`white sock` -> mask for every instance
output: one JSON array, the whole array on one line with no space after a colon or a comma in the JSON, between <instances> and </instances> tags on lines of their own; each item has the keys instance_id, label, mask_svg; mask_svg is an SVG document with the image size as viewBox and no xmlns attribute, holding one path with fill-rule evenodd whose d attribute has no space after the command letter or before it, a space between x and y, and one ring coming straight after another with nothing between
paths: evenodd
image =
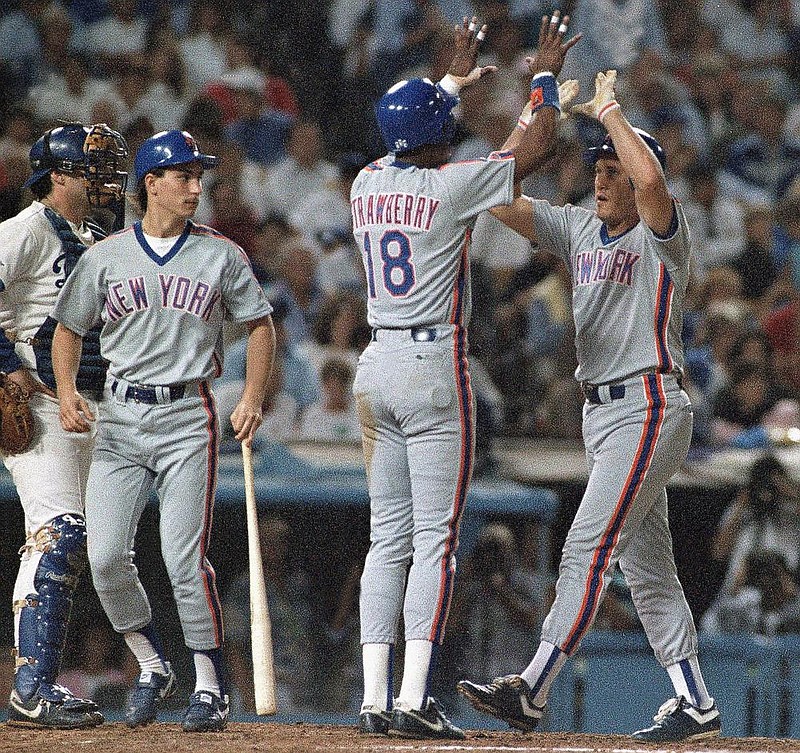
<instances>
[{"instance_id":1,"label":"white sock","mask_svg":"<svg viewBox=\"0 0 800 753\"><path fill-rule=\"evenodd\" d=\"M542 640L533 659L521 675L532 691L534 703L541 707L545 705L552 683L569 657L553 644Z\"/></svg>"},{"instance_id":2,"label":"white sock","mask_svg":"<svg viewBox=\"0 0 800 753\"><path fill-rule=\"evenodd\" d=\"M670 665L666 668L677 695L682 696L695 707L707 711L714 703L713 698L710 697L700 670L697 656L693 656Z\"/></svg>"},{"instance_id":3,"label":"white sock","mask_svg":"<svg viewBox=\"0 0 800 753\"><path fill-rule=\"evenodd\" d=\"M393 645L386 643L366 643L362 647L364 686L364 694L362 707L371 706L383 711L389 710L391 706L392 690L390 683L391 662Z\"/></svg>"},{"instance_id":4,"label":"white sock","mask_svg":"<svg viewBox=\"0 0 800 753\"><path fill-rule=\"evenodd\" d=\"M124 634L124 639L127 645L137 659L142 672L154 672L160 674L168 674L168 670L150 641L143 633L134 631L130 632Z\"/></svg>"},{"instance_id":5,"label":"white sock","mask_svg":"<svg viewBox=\"0 0 800 753\"><path fill-rule=\"evenodd\" d=\"M425 702L433 645L429 640L410 640L405 643L405 657L402 684L397 701L398 705L403 707L417 710L422 709Z\"/></svg>"},{"instance_id":6,"label":"white sock","mask_svg":"<svg viewBox=\"0 0 800 753\"><path fill-rule=\"evenodd\" d=\"M221 691L215 667L210 657L202 652L195 651L193 653L196 676L195 691L206 690L211 692L215 695L221 697Z\"/></svg>"}]
</instances>

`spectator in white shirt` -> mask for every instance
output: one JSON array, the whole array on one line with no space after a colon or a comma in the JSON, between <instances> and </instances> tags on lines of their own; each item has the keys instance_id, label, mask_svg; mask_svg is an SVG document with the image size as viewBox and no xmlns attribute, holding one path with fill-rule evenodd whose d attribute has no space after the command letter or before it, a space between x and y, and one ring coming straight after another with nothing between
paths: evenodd
<instances>
[{"instance_id":1,"label":"spectator in white shirt","mask_svg":"<svg viewBox=\"0 0 800 753\"><path fill-rule=\"evenodd\" d=\"M307 120L295 122L292 128L287 143L287 156L279 162L269 171L265 199L271 210L288 217L295 208L310 194L321 191L331 182L336 180L338 173L336 166L324 158L324 148L321 129L318 124Z\"/></svg>"},{"instance_id":2,"label":"spectator in white shirt","mask_svg":"<svg viewBox=\"0 0 800 753\"><path fill-rule=\"evenodd\" d=\"M347 362L337 359L329 359L321 369L322 395L321 400L307 407L301 416L300 437L305 439L328 441L358 442L361 438L361 431L352 396L353 369Z\"/></svg>"},{"instance_id":3,"label":"spectator in white shirt","mask_svg":"<svg viewBox=\"0 0 800 753\"><path fill-rule=\"evenodd\" d=\"M85 46L86 52L99 57L110 72L123 68L128 58L137 53L143 53L147 47L148 23L146 19L138 15L136 0L109 0L109 15L88 25L86 31Z\"/></svg>"}]
</instances>

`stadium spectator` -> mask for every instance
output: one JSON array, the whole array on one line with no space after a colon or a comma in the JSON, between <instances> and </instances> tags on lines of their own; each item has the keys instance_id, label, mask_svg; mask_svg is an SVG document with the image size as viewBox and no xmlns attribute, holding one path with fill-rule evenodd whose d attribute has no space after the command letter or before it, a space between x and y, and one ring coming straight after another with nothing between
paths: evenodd
<instances>
[{"instance_id":1,"label":"stadium spectator","mask_svg":"<svg viewBox=\"0 0 800 753\"><path fill-rule=\"evenodd\" d=\"M321 394L320 400L310 405L303 410L300 421L299 436L304 439L327 441L359 442L361 438L361 429L352 395L354 369L347 361L336 358L329 358L323 364L320 370Z\"/></svg>"},{"instance_id":2,"label":"stadium spectator","mask_svg":"<svg viewBox=\"0 0 800 753\"><path fill-rule=\"evenodd\" d=\"M460 649L456 658L458 675L476 679L501 675L509 662L521 663L528 659L530 648L530 635L538 633L548 605L548 589L551 584L550 579L523 566L519 556L519 545L511 528L503 523L493 522L484 525L479 532L473 549L465 556L459 589L455 592L449 628L451 634L459 637Z\"/></svg>"},{"instance_id":3,"label":"stadium spectator","mask_svg":"<svg viewBox=\"0 0 800 753\"><path fill-rule=\"evenodd\" d=\"M274 165L286 157L286 144L293 122L293 117L287 113L268 106L265 101L267 78L255 68L241 68L223 74L218 81L229 90L232 104L233 118L226 127L226 136L239 145L247 158L261 165L268 166Z\"/></svg>"},{"instance_id":4,"label":"stadium spectator","mask_svg":"<svg viewBox=\"0 0 800 753\"><path fill-rule=\"evenodd\" d=\"M228 4L223 0L192 0L190 8L187 33L179 41L181 59L185 68L189 87L195 92L200 90L207 84L219 78L226 69L225 49L227 36L230 32L227 16Z\"/></svg>"},{"instance_id":5,"label":"stadium spectator","mask_svg":"<svg viewBox=\"0 0 800 753\"><path fill-rule=\"evenodd\" d=\"M738 273L742 283L742 292L745 299L750 303L757 318L761 320L785 300L788 294L786 281L779 276L775 247L775 214L769 205L757 205L747 209L744 216L745 245L739 255L729 261L729 265Z\"/></svg>"},{"instance_id":6,"label":"stadium spectator","mask_svg":"<svg viewBox=\"0 0 800 753\"><path fill-rule=\"evenodd\" d=\"M100 62L102 70L110 74L123 73L130 60L137 55L145 52L150 29L148 19L138 13L137 0L107 0L108 15L92 22L87 25L85 34L84 51Z\"/></svg>"},{"instance_id":7,"label":"stadium spectator","mask_svg":"<svg viewBox=\"0 0 800 753\"><path fill-rule=\"evenodd\" d=\"M692 232L694 250L692 274L701 280L705 279L710 268L732 261L744 251L746 241L744 223L744 210L741 203L720 193L715 168L711 163L699 161L688 167L685 175L688 192L683 204Z\"/></svg>"},{"instance_id":8,"label":"stadium spectator","mask_svg":"<svg viewBox=\"0 0 800 753\"><path fill-rule=\"evenodd\" d=\"M23 93L39 78L42 62L42 41L40 36L39 23L49 4L49 0L20 0L17 7L10 8L0 15L0 60L6 64L6 70L12 90Z\"/></svg>"},{"instance_id":9,"label":"stadium spectator","mask_svg":"<svg viewBox=\"0 0 800 753\"><path fill-rule=\"evenodd\" d=\"M343 292L327 298L321 305L314 322L310 338L299 345L299 349L308 359L320 375L325 363L333 358L346 362L354 371L359 357L370 338L370 330L367 324L365 307L362 297L353 293Z\"/></svg>"},{"instance_id":10,"label":"stadium spectator","mask_svg":"<svg viewBox=\"0 0 800 753\"><path fill-rule=\"evenodd\" d=\"M310 120L299 120L293 124L286 145L286 156L273 165L268 174L265 199L269 211L276 212L287 217L308 195L322 190L330 183L338 179L337 167L326 159L321 127L318 123Z\"/></svg>"},{"instance_id":11,"label":"stadium spectator","mask_svg":"<svg viewBox=\"0 0 800 753\"><path fill-rule=\"evenodd\" d=\"M574 78L580 82L582 92L593 92L595 73L616 68L621 78L642 54L652 50L662 60L666 59L668 51L660 7L644 2L619 4L613 0L576 0L571 13L571 33L583 33L580 54L567 59L562 74L563 79Z\"/></svg>"},{"instance_id":12,"label":"stadium spectator","mask_svg":"<svg viewBox=\"0 0 800 753\"><path fill-rule=\"evenodd\" d=\"M722 585L703 622L703 628L710 631L739 632L750 629L760 633L776 631L781 620L779 616L768 617L768 613L779 611L792 600L792 581L796 587L800 564L800 497L797 484L791 477L786 466L773 455L765 454L750 465L747 480L722 516L712 542L711 555L722 575Z\"/></svg>"},{"instance_id":13,"label":"stadium spectator","mask_svg":"<svg viewBox=\"0 0 800 753\"><path fill-rule=\"evenodd\" d=\"M727 177L731 185L730 190L740 190L744 196L757 196L759 192L765 192L771 202L779 199L793 178L800 173L800 138L786 132L784 128L787 111L787 101L770 90L766 83L760 97L759 107L755 108L743 104L745 126L749 129L746 134L732 143L728 149L726 167Z\"/></svg>"}]
</instances>

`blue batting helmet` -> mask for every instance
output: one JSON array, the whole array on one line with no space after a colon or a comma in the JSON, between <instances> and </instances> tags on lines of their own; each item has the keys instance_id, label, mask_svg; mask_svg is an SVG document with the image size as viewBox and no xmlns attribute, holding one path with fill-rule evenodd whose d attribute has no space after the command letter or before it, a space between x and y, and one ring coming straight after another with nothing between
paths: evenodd
<instances>
[{"instance_id":1,"label":"blue batting helmet","mask_svg":"<svg viewBox=\"0 0 800 753\"><path fill-rule=\"evenodd\" d=\"M142 180L147 173L155 169L185 164L197 161L201 163L204 168L214 167L217 163L217 156L202 154L199 150L196 142L189 132L175 129L157 133L143 142L136 153L134 168L137 183Z\"/></svg>"},{"instance_id":2,"label":"blue batting helmet","mask_svg":"<svg viewBox=\"0 0 800 753\"><path fill-rule=\"evenodd\" d=\"M587 150L584 154L584 159L588 164L593 165L600 159L605 158L617 159L617 153L610 136L606 135L601 145ZM666 168L666 155L664 149L655 138L645 131L638 128L632 129L638 134L654 154L665 171Z\"/></svg>"},{"instance_id":3,"label":"blue batting helmet","mask_svg":"<svg viewBox=\"0 0 800 753\"><path fill-rule=\"evenodd\" d=\"M54 170L70 174L84 174L85 166L84 143L89 132L89 128L79 123L71 123L48 130L33 145L29 153L29 157L32 173L23 186L28 187Z\"/></svg>"},{"instance_id":4,"label":"blue batting helmet","mask_svg":"<svg viewBox=\"0 0 800 753\"><path fill-rule=\"evenodd\" d=\"M454 133L455 123L451 111L458 101L435 86L429 79L416 78L398 82L381 97L376 108L377 119L384 142L390 152L405 152L424 145L449 143Z\"/></svg>"}]
</instances>

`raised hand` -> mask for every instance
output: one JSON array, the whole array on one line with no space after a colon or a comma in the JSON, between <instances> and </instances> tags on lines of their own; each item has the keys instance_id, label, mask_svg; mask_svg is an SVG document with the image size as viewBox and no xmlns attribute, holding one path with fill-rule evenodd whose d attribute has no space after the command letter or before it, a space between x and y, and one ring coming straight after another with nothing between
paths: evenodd
<instances>
[{"instance_id":1,"label":"raised hand","mask_svg":"<svg viewBox=\"0 0 800 753\"><path fill-rule=\"evenodd\" d=\"M616 102L614 89L617 75L617 71L613 69L604 72L597 72L595 80L595 95L591 101L575 105L572 108L574 112L599 119L607 112L616 106Z\"/></svg>"},{"instance_id":2,"label":"raised hand","mask_svg":"<svg viewBox=\"0 0 800 753\"><path fill-rule=\"evenodd\" d=\"M530 73L534 75L541 72L552 72L556 77L560 72L567 53L582 37L582 34L578 34L567 42L563 42L564 37L567 33L570 19L568 15L561 18L559 9L553 11L551 16L542 16L537 50L534 56L526 58Z\"/></svg>"},{"instance_id":3,"label":"raised hand","mask_svg":"<svg viewBox=\"0 0 800 753\"><path fill-rule=\"evenodd\" d=\"M454 94L459 89L472 83L483 76L496 70L496 66L476 67L479 44L486 36L487 28L485 24L479 27L477 18L473 16L471 20L465 17L461 24L455 25L454 46L455 50L448 74L453 83Z\"/></svg>"}]
</instances>

